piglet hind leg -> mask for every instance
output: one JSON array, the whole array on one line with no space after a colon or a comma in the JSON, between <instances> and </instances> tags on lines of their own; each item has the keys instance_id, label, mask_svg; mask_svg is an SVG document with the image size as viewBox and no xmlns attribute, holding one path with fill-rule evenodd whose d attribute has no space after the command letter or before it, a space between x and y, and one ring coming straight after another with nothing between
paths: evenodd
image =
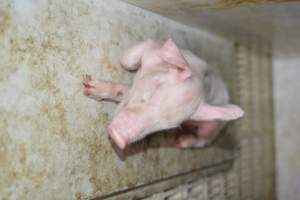
<instances>
[{"instance_id":1,"label":"piglet hind leg","mask_svg":"<svg viewBox=\"0 0 300 200\"><path fill-rule=\"evenodd\" d=\"M109 81L95 80L94 81L90 75L84 75L83 78L83 87L84 85L83 91L84 95L85 95L96 100L106 100L116 102L120 102L122 98L127 92L129 90L128 86L121 84L114 83Z\"/></svg>"},{"instance_id":2,"label":"piglet hind leg","mask_svg":"<svg viewBox=\"0 0 300 200\"><path fill-rule=\"evenodd\" d=\"M235 120L242 117L244 113L242 109L235 105L230 104L217 106L205 104L200 105L196 112L193 115L190 120L196 123L189 123L188 126L193 125L197 127L193 134L189 133L178 138L177 146L181 148L192 147L202 147L207 145L211 143L217 136L221 130L225 125L227 121Z\"/></svg>"},{"instance_id":3,"label":"piglet hind leg","mask_svg":"<svg viewBox=\"0 0 300 200\"><path fill-rule=\"evenodd\" d=\"M226 122L220 121L205 121L201 122L198 122L197 125L192 125L195 127L191 128L184 128L182 132L179 136L176 143L176 146L180 148L200 147L204 147L210 144L214 141L221 130L224 126Z\"/></svg>"}]
</instances>

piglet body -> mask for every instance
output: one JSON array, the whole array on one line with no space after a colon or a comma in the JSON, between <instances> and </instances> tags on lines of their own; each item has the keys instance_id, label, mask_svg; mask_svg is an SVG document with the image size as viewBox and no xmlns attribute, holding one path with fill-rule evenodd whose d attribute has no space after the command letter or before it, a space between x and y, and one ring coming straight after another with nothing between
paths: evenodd
<instances>
[{"instance_id":1,"label":"piglet body","mask_svg":"<svg viewBox=\"0 0 300 200\"><path fill-rule=\"evenodd\" d=\"M184 134L178 138L177 147L200 147L210 143L217 135L227 122L242 117L243 111L237 106L229 104L229 96L223 81L216 70L209 66L201 59L189 51L185 50L180 50L171 39L162 45L154 41L149 40L132 47L126 51L121 59L121 64L125 69L137 71L131 86L127 86L108 82L92 80L89 76L84 79L84 94L102 99L109 99L116 102L120 101L114 117L108 128L109 135L119 148L124 149L126 145L143 138L149 134L162 130L181 127Z\"/></svg>"}]
</instances>

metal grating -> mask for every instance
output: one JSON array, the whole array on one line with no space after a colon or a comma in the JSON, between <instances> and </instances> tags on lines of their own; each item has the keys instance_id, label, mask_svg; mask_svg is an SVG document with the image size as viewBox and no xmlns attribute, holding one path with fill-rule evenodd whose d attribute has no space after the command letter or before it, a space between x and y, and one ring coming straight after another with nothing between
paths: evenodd
<instances>
[{"instance_id":1,"label":"metal grating","mask_svg":"<svg viewBox=\"0 0 300 200\"><path fill-rule=\"evenodd\" d=\"M188 200L201 200L205 199L212 200L221 200L226 199L225 175L225 174L223 173L221 174L208 177L204 177L195 181L189 183L183 184L175 188L159 193L147 198L144 198L144 200Z\"/></svg>"},{"instance_id":2,"label":"metal grating","mask_svg":"<svg viewBox=\"0 0 300 200\"><path fill-rule=\"evenodd\" d=\"M237 62L239 74L239 83L240 87L239 92L239 103L243 108L247 114L242 123L240 123L238 129L241 134L238 135L241 148L241 157L239 161L239 165L238 170L240 174L240 186L241 192L240 199L251 199L274 200L274 151L273 146L274 142L273 135L273 118L272 85L272 65L271 46L254 38L243 41L237 48Z\"/></svg>"}]
</instances>

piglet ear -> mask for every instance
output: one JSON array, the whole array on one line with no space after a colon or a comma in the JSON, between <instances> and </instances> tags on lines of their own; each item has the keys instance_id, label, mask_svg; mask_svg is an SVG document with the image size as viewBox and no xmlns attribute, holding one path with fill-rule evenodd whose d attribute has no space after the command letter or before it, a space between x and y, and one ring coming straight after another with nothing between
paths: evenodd
<instances>
[{"instance_id":1,"label":"piglet ear","mask_svg":"<svg viewBox=\"0 0 300 200\"><path fill-rule=\"evenodd\" d=\"M239 107L235 105L230 104L219 106L215 106L207 104L202 104L197 110L195 114L192 117L193 120L200 121L211 121L215 120L228 121L235 120L242 117L244 114L243 110Z\"/></svg>"},{"instance_id":2,"label":"piglet ear","mask_svg":"<svg viewBox=\"0 0 300 200\"><path fill-rule=\"evenodd\" d=\"M184 80L191 76L191 70L188 63L182 54L179 49L176 45L172 40L173 39L169 39L162 47L159 52L159 55L164 61L168 63L168 68L169 66L170 71L174 72L178 75L180 79Z\"/></svg>"}]
</instances>

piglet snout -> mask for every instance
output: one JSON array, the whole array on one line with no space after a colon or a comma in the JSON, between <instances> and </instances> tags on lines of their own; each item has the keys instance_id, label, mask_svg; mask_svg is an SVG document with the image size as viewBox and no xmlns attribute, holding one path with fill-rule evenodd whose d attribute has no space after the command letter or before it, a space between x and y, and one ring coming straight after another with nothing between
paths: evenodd
<instances>
[{"instance_id":1,"label":"piglet snout","mask_svg":"<svg viewBox=\"0 0 300 200\"><path fill-rule=\"evenodd\" d=\"M146 123L143 117L144 116L140 116L136 113L130 110L120 112L117 116L116 115L113 119L111 123L108 128L108 132L110 137L116 144L120 149L124 149L126 145L132 141L136 138L142 133L145 128Z\"/></svg>"}]
</instances>

